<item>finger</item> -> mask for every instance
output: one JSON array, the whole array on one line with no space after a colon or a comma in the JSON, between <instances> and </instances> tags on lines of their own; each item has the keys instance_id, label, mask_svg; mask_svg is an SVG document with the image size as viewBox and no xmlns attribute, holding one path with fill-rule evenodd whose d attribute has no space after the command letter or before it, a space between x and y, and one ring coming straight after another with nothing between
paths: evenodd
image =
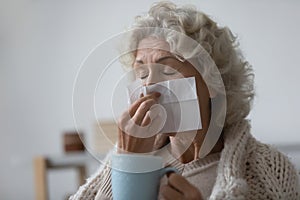
<instances>
[{"instance_id":1,"label":"finger","mask_svg":"<svg viewBox=\"0 0 300 200\"><path fill-rule=\"evenodd\" d=\"M155 93L152 93L142 97L136 101L130 106L129 111L130 116L134 116L135 113L139 107L141 103L149 99L152 99L157 100L160 96L161 94L157 92L153 92Z\"/></svg>"},{"instance_id":2,"label":"finger","mask_svg":"<svg viewBox=\"0 0 300 200\"><path fill-rule=\"evenodd\" d=\"M167 118L167 114L165 109L160 105L158 104L154 104L150 109L148 113L149 113L149 117L151 120L151 126L148 126L148 133L152 135L155 135L159 133L163 128L165 124Z\"/></svg>"},{"instance_id":3,"label":"finger","mask_svg":"<svg viewBox=\"0 0 300 200\"><path fill-rule=\"evenodd\" d=\"M119 127L118 132L118 148L122 148L122 141L123 143L122 138L122 131Z\"/></svg>"},{"instance_id":4,"label":"finger","mask_svg":"<svg viewBox=\"0 0 300 200\"><path fill-rule=\"evenodd\" d=\"M175 190L171 187L167 185L166 186L162 186L160 190L160 194L165 198L163 199L170 200L180 200L184 198L184 196L179 192Z\"/></svg>"},{"instance_id":5,"label":"finger","mask_svg":"<svg viewBox=\"0 0 300 200\"><path fill-rule=\"evenodd\" d=\"M175 189L182 193L184 193L190 190L191 186L193 187L185 178L180 175L175 173L171 173L169 176L168 180L168 184Z\"/></svg>"},{"instance_id":6,"label":"finger","mask_svg":"<svg viewBox=\"0 0 300 200\"><path fill-rule=\"evenodd\" d=\"M134 124L141 125L142 122L145 117L146 114L153 105L157 103L156 102L154 99L148 99L144 101L143 101L138 108L135 113L133 117L132 116L132 120L136 123Z\"/></svg>"},{"instance_id":7,"label":"finger","mask_svg":"<svg viewBox=\"0 0 300 200\"><path fill-rule=\"evenodd\" d=\"M143 120L141 124L141 126L146 126L150 124L151 120L150 116L150 112L148 111L147 111Z\"/></svg>"},{"instance_id":8,"label":"finger","mask_svg":"<svg viewBox=\"0 0 300 200\"><path fill-rule=\"evenodd\" d=\"M170 174L168 181L169 186L183 195L185 199L197 200L201 200L203 199L201 194L199 190L194 186L188 182L185 178L178 174L174 173Z\"/></svg>"},{"instance_id":9,"label":"finger","mask_svg":"<svg viewBox=\"0 0 300 200\"><path fill-rule=\"evenodd\" d=\"M157 92L152 93L148 94L145 96L142 94L141 93L141 98L140 98L136 101L130 106L129 111L130 116L133 116L139 107L141 103L149 99L152 99L157 100L160 96L161 94Z\"/></svg>"}]
</instances>

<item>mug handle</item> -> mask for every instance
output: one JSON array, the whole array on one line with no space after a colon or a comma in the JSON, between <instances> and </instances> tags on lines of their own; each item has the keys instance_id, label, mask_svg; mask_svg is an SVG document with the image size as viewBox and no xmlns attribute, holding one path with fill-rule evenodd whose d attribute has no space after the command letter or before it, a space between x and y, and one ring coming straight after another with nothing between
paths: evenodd
<instances>
[{"instance_id":1,"label":"mug handle","mask_svg":"<svg viewBox=\"0 0 300 200\"><path fill-rule=\"evenodd\" d=\"M179 173L179 172L176 168L170 167L165 167L167 168L162 168L160 172L160 175L161 177L165 175L165 174L170 172Z\"/></svg>"}]
</instances>

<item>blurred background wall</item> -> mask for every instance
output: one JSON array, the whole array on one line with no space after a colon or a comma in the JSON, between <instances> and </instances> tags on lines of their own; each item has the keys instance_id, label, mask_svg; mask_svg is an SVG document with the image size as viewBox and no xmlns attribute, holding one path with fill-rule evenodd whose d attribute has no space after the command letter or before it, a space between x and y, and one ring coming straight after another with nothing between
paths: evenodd
<instances>
[{"instance_id":1,"label":"blurred background wall","mask_svg":"<svg viewBox=\"0 0 300 200\"><path fill-rule=\"evenodd\" d=\"M80 64L87 55L89 51L99 43L129 26L135 15L145 12L154 1L97 1L63 0L59 1L41 0L0 0L0 154L0 199L34 199L34 185L32 159L37 155L58 155L63 152L62 143L62 133L67 130L73 130L75 126L72 111L72 92L74 80ZM257 94L254 104L254 108L249 117L252 121L254 135L263 142L279 145L295 145L300 144L300 131L299 108L300 96L299 89L300 83L299 52L300 38L300 2L296 0L256 0L252 1L240 0L199 0L181 1L177 0L176 3L184 4L188 3L193 4L211 16L220 24L229 26L233 33L237 34L246 59L252 64L256 75L255 83ZM73 193L76 189L76 182L73 176L74 172L67 172L62 171L49 173L50 185L50 199L63 199L66 193ZM94 121L91 121L81 128L86 134L88 138L93 134L93 127ZM100 118L107 119L112 118L110 108L104 104L104 111ZM104 97L104 102L110 103L110 99ZM116 74L120 73L121 69L116 67Z\"/></svg>"}]
</instances>

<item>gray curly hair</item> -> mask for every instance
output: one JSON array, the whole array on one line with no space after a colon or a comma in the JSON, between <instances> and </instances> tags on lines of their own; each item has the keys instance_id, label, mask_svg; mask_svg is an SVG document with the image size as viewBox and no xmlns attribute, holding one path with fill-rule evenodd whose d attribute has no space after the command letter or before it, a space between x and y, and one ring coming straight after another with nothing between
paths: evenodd
<instances>
[{"instance_id":1,"label":"gray curly hair","mask_svg":"<svg viewBox=\"0 0 300 200\"><path fill-rule=\"evenodd\" d=\"M133 25L132 28L139 28L156 27L162 29L174 30L175 31L186 35L199 43L206 51L212 59L217 67L224 83L226 94L227 107L224 128L246 118L250 111L254 95L253 82L254 75L250 64L243 57L238 47L237 39L227 27L220 27L211 19L205 14L199 11L193 6L182 6L180 7L170 2L160 2L153 5L148 12L148 13L143 16L137 16ZM130 45L130 49L136 49L140 40L146 37L155 35L159 37L165 37L164 39L172 46L177 41L172 40L170 34L160 33L157 31L144 32L136 31L131 37L129 45ZM135 54L133 53L127 58L123 57L120 59L123 64L127 66L132 66ZM190 47L190 51L194 51L194 47ZM176 54L176 49L174 51Z\"/></svg>"}]
</instances>

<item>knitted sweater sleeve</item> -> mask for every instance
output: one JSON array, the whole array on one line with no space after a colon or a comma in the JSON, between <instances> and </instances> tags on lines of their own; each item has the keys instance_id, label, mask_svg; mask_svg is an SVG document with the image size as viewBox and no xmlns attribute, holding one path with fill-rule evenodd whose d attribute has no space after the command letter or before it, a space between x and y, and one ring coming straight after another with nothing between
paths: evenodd
<instances>
[{"instance_id":1,"label":"knitted sweater sleeve","mask_svg":"<svg viewBox=\"0 0 300 200\"><path fill-rule=\"evenodd\" d=\"M81 186L80 187L76 193L69 198L69 200L110 200L112 195L111 192L111 173L110 162L110 158L109 160L110 155L107 155L106 158L100 167L95 174L94 174L89 178L87 180L85 184Z\"/></svg>"},{"instance_id":2,"label":"knitted sweater sleeve","mask_svg":"<svg viewBox=\"0 0 300 200\"><path fill-rule=\"evenodd\" d=\"M279 200L289 199L290 200L300 200L300 191L299 178L297 172L295 168L288 158L288 157L283 154L275 149L267 145L263 144L259 144L260 147L258 148L260 152L257 152L256 157L257 161L256 162L256 169L261 180L264 185L264 188L266 193L270 199Z\"/></svg>"},{"instance_id":3,"label":"knitted sweater sleeve","mask_svg":"<svg viewBox=\"0 0 300 200\"><path fill-rule=\"evenodd\" d=\"M286 156L268 145L261 143L251 136L247 123L241 123L230 130L230 132L225 139L225 144L218 167L218 174L214 188L211 195L210 200L219 200L224 199L239 200L243 199L252 200L264 199L275 200L300 200L299 183L299 179L295 168Z\"/></svg>"}]
</instances>

